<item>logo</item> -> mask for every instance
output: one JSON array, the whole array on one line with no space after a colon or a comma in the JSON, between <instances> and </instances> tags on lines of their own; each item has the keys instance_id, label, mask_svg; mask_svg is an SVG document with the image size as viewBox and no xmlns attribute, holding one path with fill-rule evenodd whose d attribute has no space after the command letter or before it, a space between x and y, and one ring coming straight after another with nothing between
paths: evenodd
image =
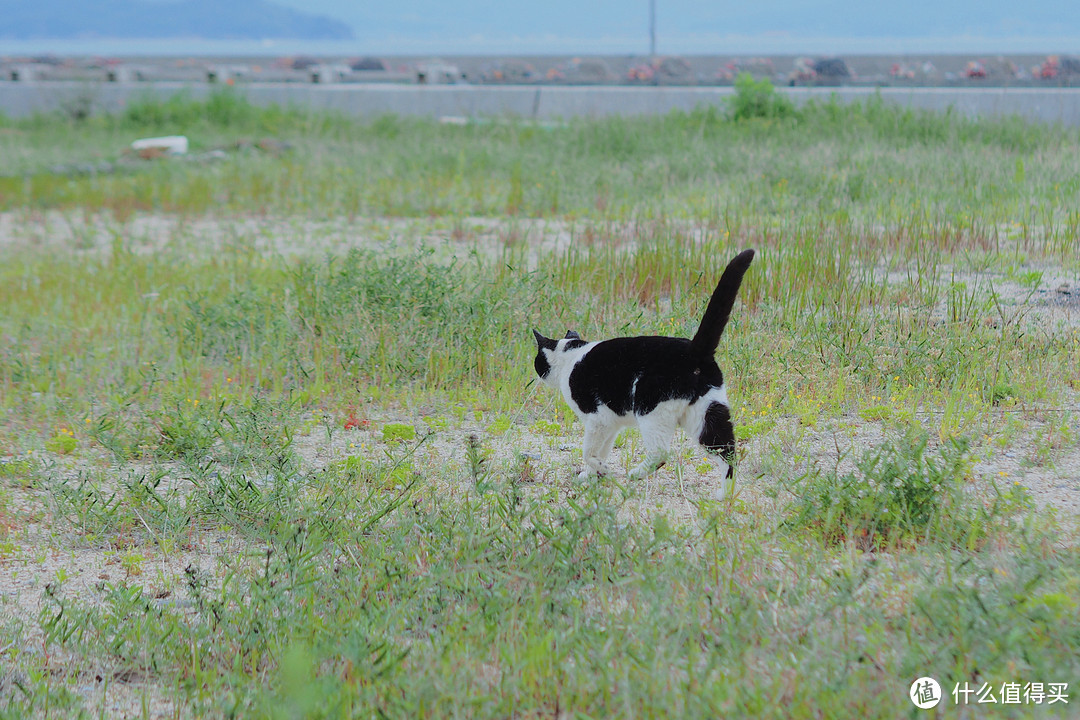
<instances>
[{"instance_id":1,"label":"logo","mask_svg":"<svg viewBox=\"0 0 1080 720\"><path fill-rule=\"evenodd\" d=\"M932 677L925 676L917 679L912 683L909 692L909 696L913 704L920 709L928 709L936 707L940 702L942 697L940 684Z\"/></svg>"}]
</instances>

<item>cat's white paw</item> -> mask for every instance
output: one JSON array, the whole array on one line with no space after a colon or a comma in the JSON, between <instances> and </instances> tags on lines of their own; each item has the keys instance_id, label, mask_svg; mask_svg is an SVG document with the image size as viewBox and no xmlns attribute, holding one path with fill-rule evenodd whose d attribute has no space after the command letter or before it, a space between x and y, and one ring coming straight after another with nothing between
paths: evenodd
<instances>
[{"instance_id":1,"label":"cat's white paw","mask_svg":"<svg viewBox=\"0 0 1080 720\"><path fill-rule=\"evenodd\" d=\"M665 464L665 460L661 459L654 459L644 461L629 471L628 478L633 481L643 480L654 473Z\"/></svg>"},{"instance_id":2,"label":"cat's white paw","mask_svg":"<svg viewBox=\"0 0 1080 720\"><path fill-rule=\"evenodd\" d=\"M714 491L715 500L722 501L735 496L734 478L725 478L721 482L721 486Z\"/></svg>"},{"instance_id":3,"label":"cat's white paw","mask_svg":"<svg viewBox=\"0 0 1080 720\"><path fill-rule=\"evenodd\" d=\"M587 471L599 477L604 477L610 473L610 468L607 463L598 460L587 463Z\"/></svg>"},{"instance_id":4,"label":"cat's white paw","mask_svg":"<svg viewBox=\"0 0 1080 720\"><path fill-rule=\"evenodd\" d=\"M585 469L578 473L577 480L580 483L586 483L591 482L599 478L599 474L593 469Z\"/></svg>"}]
</instances>

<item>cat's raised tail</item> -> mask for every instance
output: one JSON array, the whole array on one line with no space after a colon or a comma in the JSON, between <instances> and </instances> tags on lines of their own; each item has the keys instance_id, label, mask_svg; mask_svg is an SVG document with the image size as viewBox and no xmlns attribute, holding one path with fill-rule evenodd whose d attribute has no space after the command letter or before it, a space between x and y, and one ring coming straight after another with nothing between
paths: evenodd
<instances>
[{"instance_id":1,"label":"cat's raised tail","mask_svg":"<svg viewBox=\"0 0 1080 720\"><path fill-rule=\"evenodd\" d=\"M694 353L699 356L712 357L717 347L728 320L744 276L755 254L754 249L746 249L733 258L723 273L712 295L697 331L691 342Z\"/></svg>"}]
</instances>

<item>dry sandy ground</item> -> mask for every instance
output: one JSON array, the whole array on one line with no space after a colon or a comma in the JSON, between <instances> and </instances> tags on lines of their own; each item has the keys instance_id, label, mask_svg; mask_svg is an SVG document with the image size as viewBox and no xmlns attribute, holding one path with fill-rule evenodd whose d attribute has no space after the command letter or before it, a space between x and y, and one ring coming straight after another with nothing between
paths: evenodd
<instances>
[{"instance_id":1,"label":"dry sandy ground","mask_svg":"<svg viewBox=\"0 0 1080 720\"><path fill-rule=\"evenodd\" d=\"M420 243L444 257L479 252L490 257L510 246L524 250L526 258L568 247L583 230L567 223L535 220L508 221L479 219L457 223L435 220L337 220L324 222L272 219L249 219L228 222L146 216L133 219L125 231L133 251L151 253L170 247L200 255L237 247L281 255L341 253L355 246L392 251ZM67 530L44 523L13 530L14 550L0 557L0 651L43 654L42 637L36 619L44 606L45 587L63 574L65 597L99 598L102 583L141 583L155 602L189 607L183 569L191 565L213 575L219 558L249 551L238 538L213 532L199 538L196 549L163 554L152 546L138 549L144 558L139 576L123 568L118 552L79 546ZM421 435L431 432L412 460L418 472L449 479L446 493L468 493L472 486L466 454L467 437L477 435L488 457L486 467L504 476L524 472L535 491L557 487L561 497L574 492L581 430L577 423L561 436L538 435L528 424L535 416L554 415L555 399L546 388L523 389L523 409L507 432L494 436L485 422L444 422L446 411L435 408L377 408L370 417L374 429L391 420L413 424ZM811 466L849 468L853 455L882 438L882 426L852 416L806 428L792 418L781 418L772 430L745 443L736 492L746 511L778 517L788 495L777 478L796 476ZM981 448L973 471L975 492L991 492L991 484L1018 483L1026 487L1040 508L1055 508L1064 516L1080 516L1080 449L1074 440L1054 452L1051 462L1034 462L1038 432L1065 417L1076 437L1080 436L1080 398L1073 392L1051 407L1005 409L1022 422L1015 443L1005 448ZM700 502L714 500L723 480L717 469L704 470L702 453L680 433L674 448L675 460L647 481L632 483L615 476L631 493L623 512L631 517L661 512L692 523ZM1080 275L1060 267L1046 266L1040 287L1034 291L1003 275L943 272L941 276L974 285L992 280L1004 310L1046 333L1069 333L1080 327ZM58 654L49 657L50 668L74 677L73 690L108 717L141 717L144 701L150 717L172 717L176 710L160 689L135 676L113 677L109 666ZM109 251L111 221L52 213L43 216L0 214L0 253L34 249L94 254ZM329 438L318 422L310 421L313 431L296 439L294 448L309 470L348 456L394 452L375 430L338 430ZM641 456L637 438L632 433L617 451L617 465L625 470ZM66 473L105 461L88 450L66 465ZM32 491L10 488L16 507L27 507ZM13 679L0 664L0 693L8 692ZM907 275L896 274L889 282L902 282Z\"/></svg>"},{"instance_id":2,"label":"dry sandy ground","mask_svg":"<svg viewBox=\"0 0 1080 720\"><path fill-rule=\"evenodd\" d=\"M343 254L354 247L391 253L422 246L433 250L442 258L478 252L489 258L508 250L522 252L529 258L567 248L574 240L575 226L567 221L522 218L511 220L476 218L455 221L447 219L343 218L321 221L294 218L250 218L223 220L156 215L139 215L122 225L103 215L86 218L81 211L67 213L52 211L45 213L0 213L0 251L31 250L74 252L94 255L111 252L114 233L122 232L127 250L146 255L172 249L196 257L208 257L228 249L257 252L266 255L323 257L328 254Z\"/></svg>"}]
</instances>

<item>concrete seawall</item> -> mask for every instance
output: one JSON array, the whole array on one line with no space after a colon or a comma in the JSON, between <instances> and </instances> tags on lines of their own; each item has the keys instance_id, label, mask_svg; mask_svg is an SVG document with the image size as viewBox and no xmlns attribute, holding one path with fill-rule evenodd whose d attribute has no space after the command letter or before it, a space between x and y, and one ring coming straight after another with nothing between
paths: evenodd
<instances>
[{"instance_id":1,"label":"concrete seawall","mask_svg":"<svg viewBox=\"0 0 1080 720\"><path fill-rule=\"evenodd\" d=\"M236 86L236 90L258 105L277 104L336 110L347 114L368 117L391 113L410 116L513 117L550 120L586 116L663 114L675 109L690 110L699 105L721 106L735 91L730 87L537 86L403 85L250 83ZM812 99L824 102L834 95L840 102L861 102L878 94L884 102L907 107L939 111L951 110L965 117L997 117L1018 116L1029 120L1075 127L1080 126L1080 88L878 88L856 87L820 88L781 88L777 90L801 105ZM0 82L0 113L13 118L60 110L72 113L116 112L132 99L150 96L164 98L183 92L194 98L204 97L221 86L181 83L98 83L53 81L45 82Z\"/></svg>"}]
</instances>

